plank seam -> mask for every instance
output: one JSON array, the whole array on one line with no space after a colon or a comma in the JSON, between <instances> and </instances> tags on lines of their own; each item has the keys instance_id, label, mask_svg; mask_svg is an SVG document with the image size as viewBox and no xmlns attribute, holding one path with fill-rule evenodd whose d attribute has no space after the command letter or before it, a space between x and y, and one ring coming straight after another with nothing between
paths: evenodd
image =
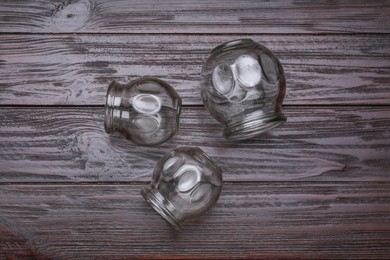
<instances>
[{"instance_id":1,"label":"plank seam","mask_svg":"<svg viewBox=\"0 0 390 260\"><path fill-rule=\"evenodd\" d=\"M0 182L0 186L28 185L35 186L49 185L52 186L94 186L92 185L101 186L118 186L141 185L148 185L151 181L126 181L120 182L116 181L112 182L108 181L101 181L99 182ZM296 184L308 184L313 183L320 184L329 184L336 183L349 184L354 185L359 183L364 184L370 183L373 184L387 184L390 186L390 181L367 180L369 181L353 180L343 180L323 181L303 180L301 181L297 180L293 180L275 181L269 180L271 181L223 181L223 185L240 184L265 184L269 185L271 183L276 185L277 184L293 183Z\"/></svg>"},{"instance_id":2,"label":"plank seam","mask_svg":"<svg viewBox=\"0 0 390 260\"><path fill-rule=\"evenodd\" d=\"M347 33L343 32L339 33L330 33L326 32L312 33L225 33L188 33L162 32L154 33L132 32L133 33L125 32L0 32L0 35L51 35L49 36L58 35L70 36L85 35L97 36L101 35L104 36L111 35L109 36L121 35L119 36L128 35L140 35L138 36L147 35L152 35L156 36L160 35L191 36L216 36L214 35L222 36L226 35L227 36L231 35L236 36L274 36L278 35L283 36L365 36L363 35L372 36L386 36L390 35L390 33L376 32L365 32L359 33L355 32Z\"/></svg>"},{"instance_id":3,"label":"plank seam","mask_svg":"<svg viewBox=\"0 0 390 260\"><path fill-rule=\"evenodd\" d=\"M334 107L338 108L349 107L373 107L390 108L390 100L388 104L347 104L349 103L343 104L318 104L314 105L310 104L288 104L281 106L284 108L299 108L303 107L318 108L330 108ZM61 108L65 109L70 108L103 108L106 106L102 105L47 105L24 105L20 104L16 105L4 104L0 104L0 109L19 108L39 108L43 109L48 108L46 109L55 108ZM196 105L182 105L182 108L204 108L204 104L198 104Z\"/></svg>"}]
</instances>

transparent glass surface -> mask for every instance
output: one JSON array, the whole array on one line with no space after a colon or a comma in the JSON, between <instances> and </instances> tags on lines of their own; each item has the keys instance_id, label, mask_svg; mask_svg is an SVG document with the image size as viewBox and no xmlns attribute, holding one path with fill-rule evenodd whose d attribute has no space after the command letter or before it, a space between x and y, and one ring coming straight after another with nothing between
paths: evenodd
<instances>
[{"instance_id":1,"label":"transparent glass surface","mask_svg":"<svg viewBox=\"0 0 390 260\"><path fill-rule=\"evenodd\" d=\"M109 86L106 97L105 116L105 131L108 133L118 132L128 139L140 145L148 146L161 144L174 136L177 132L179 128L179 121L181 105L181 100L173 87L161 80L149 77L143 77L124 85L113 82Z\"/></svg>"},{"instance_id":2,"label":"transparent glass surface","mask_svg":"<svg viewBox=\"0 0 390 260\"><path fill-rule=\"evenodd\" d=\"M233 140L239 140L251 138L280 125L286 121L286 117L283 114L281 106L285 95L286 82L282 66L273 53L265 47L249 39L239 39L222 44L214 49L202 68L202 72L201 93L204 104L214 118L216 118L224 127L223 137Z\"/></svg>"},{"instance_id":3,"label":"transparent glass surface","mask_svg":"<svg viewBox=\"0 0 390 260\"><path fill-rule=\"evenodd\" d=\"M177 229L181 228L182 224L186 219L198 216L212 207L218 199L222 188L222 171L201 149L193 147L181 147L170 152L161 159L156 165L150 185L141 190L142 195L162 217Z\"/></svg>"}]
</instances>

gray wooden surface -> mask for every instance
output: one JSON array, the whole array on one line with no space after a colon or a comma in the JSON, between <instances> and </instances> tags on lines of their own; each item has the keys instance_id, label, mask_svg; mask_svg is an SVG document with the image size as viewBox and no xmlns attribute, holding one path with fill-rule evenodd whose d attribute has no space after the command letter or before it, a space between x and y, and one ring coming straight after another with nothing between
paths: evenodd
<instances>
[{"instance_id":1,"label":"gray wooden surface","mask_svg":"<svg viewBox=\"0 0 390 260\"><path fill-rule=\"evenodd\" d=\"M0 48L1 60L0 83L4 86L0 90L0 103L10 105L101 105L108 85L113 80L124 83L142 75L152 75L171 83L183 99L185 105L202 105L199 91L200 71L212 48L222 43L236 38L249 37L269 47L277 54L285 69L288 85L285 104L301 105L358 104L389 104L390 96L387 84L390 80L390 35L294 35L203 35L119 34L110 35L94 34L35 34L31 35L5 34Z\"/></svg>"},{"instance_id":2,"label":"gray wooden surface","mask_svg":"<svg viewBox=\"0 0 390 260\"><path fill-rule=\"evenodd\" d=\"M140 258L357 258L390 259L390 1L183 1L13 1L1 0L0 5L0 259L117 259ZM222 138L221 127L204 109L199 93L200 69L212 48L225 41L244 37L254 39L274 51L283 64L287 79L287 93L283 108L289 120L282 126L251 140L232 143ZM169 150L185 145L198 146L214 158L224 171L224 189L216 206L206 214L187 223L181 232L174 231L141 197L139 190L148 183L155 163ZM117 135L106 135L103 126L105 92L112 79L124 83L143 75L157 76L173 85L183 99L181 130L173 140L156 147L138 147Z\"/></svg>"}]
</instances>

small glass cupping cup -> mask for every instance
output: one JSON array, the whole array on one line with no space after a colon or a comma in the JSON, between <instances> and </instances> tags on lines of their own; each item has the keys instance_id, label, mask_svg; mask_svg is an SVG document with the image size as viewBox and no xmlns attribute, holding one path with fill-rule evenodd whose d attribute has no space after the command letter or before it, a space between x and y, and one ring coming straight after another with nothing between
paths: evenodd
<instances>
[{"instance_id":1,"label":"small glass cupping cup","mask_svg":"<svg viewBox=\"0 0 390 260\"><path fill-rule=\"evenodd\" d=\"M286 83L284 72L281 64L272 52L264 46L255 42L250 39L239 39L222 44L212 50L211 54L203 66L201 74L202 78L201 87L201 93L204 104L214 118L220 122L224 127L223 136L230 140L240 140L252 138L285 122L286 118L283 114L281 106L285 95Z\"/></svg>"},{"instance_id":2,"label":"small glass cupping cup","mask_svg":"<svg viewBox=\"0 0 390 260\"><path fill-rule=\"evenodd\" d=\"M198 216L212 207L218 199L222 188L222 171L213 161L210 157L199 148L193 147L182 147L173 150L159 160L154 170L151 183L140 191L144 198L153 208L157 212L176 229L180 229L185 220Z\"/></svg>"},{"instance_id":3,"label":"small glass cupping cup","mask_svg":"<svg viewBox=\"0 0 390 260\"><path fill-rule=\"evenodd\" d=\"M104 126L107 133L118 132L128 139L139 145L149 146L161 144L172 138L178 132L181 107L181 99L171 85L159 79L151 77L142 77L124 85L118 83L114 81L110 85L106 94L105 115Z\"/></svg>"}]
</instances>

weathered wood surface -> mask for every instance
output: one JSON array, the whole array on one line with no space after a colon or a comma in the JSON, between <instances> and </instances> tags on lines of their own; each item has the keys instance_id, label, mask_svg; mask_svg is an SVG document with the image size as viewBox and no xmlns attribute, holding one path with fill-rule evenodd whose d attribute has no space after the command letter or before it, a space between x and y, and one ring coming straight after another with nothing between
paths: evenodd
<instances>
[{"instance_id":1,"label":"weathered wood surface","mask_svg":"<svg viewBox=\"0 0 390 260\"><path fill-rule=\"evenodd\" d=\"M175 87L186 105L202 104L199 88L201 68L213 47L238 36L224 35L214 36L204 35L200 36L166 35L0 35L0 105L31 105L35 104L48 105L103 105L107 87L112 80L124 83L141 76L150 75L164 79ZM390 104L390 35L324 36L270 35L264 36L248 35L253 39L264 44L274 51L284 66L288 84L285 104L303 105L332 104Z\"/></svg>"},{"instance_id":2,"label":"weathered wood surface","mask_svg":"<svg viewBox=\"0 0 390 260\"><path fill-rule=\"evenodd\" d=\"M389 182L324 182L307 182L303 184L298 182L244 183L225 184L220 200L212 210L200 218L187 222L182 232L174 232L169 226L142 198L139 191L145 184L113 185L2 185L0 191L0 234L4 234L0 240L1 256L27 255L53 259L106 259L139 257L152 258L173 257L210 258L301 258L315 259L322 258L350 258L355 259L390 258L390 228L389 223L390 205Z\"/></svg>"},{"instance_id":3,"label":"weathered wood surface","mask_svg":"<svg viewBox=\"0 0 390 260\"><path fill-rule=\"evenodd\" d=\"M332 1L296 1L292 0L264 1L251 0L243 1L230 0L222 1L158 1L105 1L101 0L57 1L44 0L38 1L4 1L0 1L0 32L25 32L29 33L56 32L87 32L110 33L118 32L123 33L255 33L382 33L390 33L390 1L382 0L358 1L354 0Z\"/></svg>"},{"instance_id":4,"label":"weathered wood surface","mask_svg":"<svg viewBox=\"0 0 390 260\"><path fill-rule=\"evenodd\" d=\"M166 1L158 3L150 1L62 0L17 1L3 0L0 4L0 259L83 259L178 258L318 258L390 259L390 0L296 1L292 0L262 1ZM273 131L248 141L229 142L222 138L220 126L201 105L199 92L200 70L211 49L223 42L243 37L252 38L273 50L284 66L288 83L284 109L289 121ZM148 183L155 164L168 150L185 145L198 146L214 158L224 171L224 189L216 206L208 214L188 222L184 232L175 232L141 197L139 190ZM108 84L113 80L123 83L143 75L150 75L164 79L175 87L184 101L180 132L174 139L158 147L138 147L116 135L105 134L103 127L103 103Z\"/></svg>"},{"instance_id":5,"label":"weathered wood surface","mask_svg":"<svg viewBox=\"0 0 390 260\"><path fill-rule=\"evenodd\" d=\"M169 150L179 146L191 145L201 147L220 164L224 172L224 181L255 181L296 180L302 181L315 180L321 181L336 180L378 181L385 180L389 181L390 157L390 109L386 107L349 107L327 108L303 107L285 107L288 122L271 132L249 141L229 142L222 138L220 126L208 113L204 108L187 108L183 108L180 132L174 139L158 147L137 147L120 136L111 136L105 133L103 127L104 108L1 108L0 113L0 182L69 182L90 181L95 182L116 181L148 181L156 162Z\"/></svg>"}]
</instances>

